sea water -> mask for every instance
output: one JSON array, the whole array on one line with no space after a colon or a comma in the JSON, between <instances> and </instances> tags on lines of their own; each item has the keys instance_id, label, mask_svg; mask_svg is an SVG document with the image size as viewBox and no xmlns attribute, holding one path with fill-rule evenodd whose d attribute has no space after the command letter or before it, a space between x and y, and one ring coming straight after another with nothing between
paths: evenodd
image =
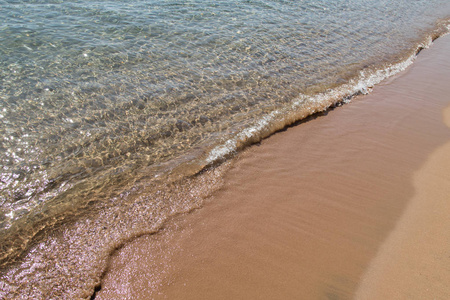
<instances>
[{"instance_id":1,"label":"sea water","mask_svg":"<svg viewBox=\"0 0 450 300\"><path fill-rule=\"evenodd\" d=\"M0 0L0 257L1 270L0 297L5 298L61 298L90 297L112 250L135 236L156 231L169 216L200 206L203 200L220 182L221 170L215 167L241 149L296 121L350 99L355 94L368 92L373 85L407 67L420 49L429 45L432 39L447 31L450 17L450 4L447 0L389 1L385 0L235 1L175 1L171 0L93 1L64 1L60 0L12 1Z\"/></svg>"}]
</instances>

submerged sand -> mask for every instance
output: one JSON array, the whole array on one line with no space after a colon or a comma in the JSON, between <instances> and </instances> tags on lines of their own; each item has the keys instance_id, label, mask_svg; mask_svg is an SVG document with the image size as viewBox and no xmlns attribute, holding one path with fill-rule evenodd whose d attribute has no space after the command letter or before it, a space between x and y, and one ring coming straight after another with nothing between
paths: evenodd
<instances>
[{"instance_id":1,"label":"submerged sand","mask_svg":"<svg viewBox=\"0 0 450 300\"><path fill-rule=\"evenodd\" d=\"M431 48L423 51L408 70L376 87L370 95L357 97L351 103L276 134L240 154L224 178L225 185L210 198L203 208L174 219L158 234L139 238L129 243L114 254L95 299L350 299L450 299L450 237L448 230L450 222L450 129L444 124L443 111L450 103L450 35L437 40ZM450 124L450 112L445 110L445 118Z\"/></svg>"}]
</instances>

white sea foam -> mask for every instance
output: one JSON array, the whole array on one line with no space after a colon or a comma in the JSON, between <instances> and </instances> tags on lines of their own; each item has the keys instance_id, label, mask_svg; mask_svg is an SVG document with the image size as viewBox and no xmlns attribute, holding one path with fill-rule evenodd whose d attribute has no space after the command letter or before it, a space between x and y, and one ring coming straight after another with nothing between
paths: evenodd
<instances>
[{"instance_id":1,"label":"white sea foam","mask_svg":"<svg viewBox=\"0 0 450 300\"><path fill-rule=\"evenodd\" d=\"M258 141L270 134L284 127L315 113L321 112L326 110L337 103L349 103L354 95L363 94L365 95L371 92L372 87L380 83L384 80L406 70L414 61L417 55L413 54L403 61L390 65L386 68L373 71L371 70L362 70L358 78L331 90L311 96L302 94L292 102L291 106L281 110L275 110L257 121L255 125L244 129L220 145L212 149L209 153L206 159L206 164L209 165L221 160L234 153L241 148L250 144ZM430 36L426 41L418 46L418 49L427 48L432 44L432 40Z\"/></svg>"},{"instance_id":2,"label":"white sea foam","mask_svg":"<svg viewBox=\"0 0 450 300\"><path fill-rule=\"evenodd\" d=\"M240 146L246 144L250 140L260 134L280 113L277 109L269 114L258 121L254 126L244 129L233 138L228 140L223 144L218 146L211 150L207 159L207 164L210 164L224 158L238 150Z\"/></svg>"}]
</instances>

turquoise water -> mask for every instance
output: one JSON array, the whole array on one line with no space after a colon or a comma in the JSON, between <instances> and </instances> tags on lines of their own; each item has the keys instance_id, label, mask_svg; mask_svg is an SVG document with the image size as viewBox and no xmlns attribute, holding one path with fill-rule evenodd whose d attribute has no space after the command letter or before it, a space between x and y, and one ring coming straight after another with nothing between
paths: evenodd
<instances>
[{"instance_id":1,"label":"turquoise water","mask_svg":"<svg viewBox=\"0 0 450 300\"><path fill-rule=\"evenodd\" d=\"M408 66L419 48L427 45L431 36L446 30L450 13L450 2L442 0L396 1L372 0L346 1L173 1L0 1L0 168L0 233L3 297L25 282L32 294L40 284L38 267L17 277L17 270L31 260L43 268L56 259L60 262L37 297L48 298L48 293L83 295L93 290L110 249L137 234L154 231L170 215L199 205L209 189L219 181L220 174L213 174L205 181L188 178L208 166L215 165L242 148L307 115L325 109L358 93L366 93L371 86ZM70 249L57 246L75 224L81 228L72 236ZM166 184L178 180L188 180L180 186ZM65 278L76 278L69 283Z\"/></svg>"}]
</instances>

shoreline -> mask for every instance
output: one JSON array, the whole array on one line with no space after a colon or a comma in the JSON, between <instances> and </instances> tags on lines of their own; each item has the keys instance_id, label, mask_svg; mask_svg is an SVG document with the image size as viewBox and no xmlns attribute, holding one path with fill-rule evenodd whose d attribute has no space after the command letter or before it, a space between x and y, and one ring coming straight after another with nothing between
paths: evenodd
<instances>
[{"instance_id":1,"label":"shoreline","mask_svg":"<svg viewBox=\"0 0 450 300\"><path fill-rule=\"evenodd\" d=\"M326 112L327 118L319 117L276 134L239 154L225 177L225 185L211 197L203 208L175 219L156 235L141 237L127 244L114 254L95 299L111 299L124 297L181 298L238 298L249 297L270 298L274 296L316 298L332 297L347 298L361 293L360 281L381 259L385 240L395 229L404 212L416 195L416 185L412 178L433 151L450 139L448 128L437 117L449 101L445 81L443 59L450 48L449 35L435 41L430 49L423 50L411 67L377 86L371 94L357 97L349 104L339 109ZM363 279L364 285L371 284L373 280Z\"/></svg>"}]
</instances>

